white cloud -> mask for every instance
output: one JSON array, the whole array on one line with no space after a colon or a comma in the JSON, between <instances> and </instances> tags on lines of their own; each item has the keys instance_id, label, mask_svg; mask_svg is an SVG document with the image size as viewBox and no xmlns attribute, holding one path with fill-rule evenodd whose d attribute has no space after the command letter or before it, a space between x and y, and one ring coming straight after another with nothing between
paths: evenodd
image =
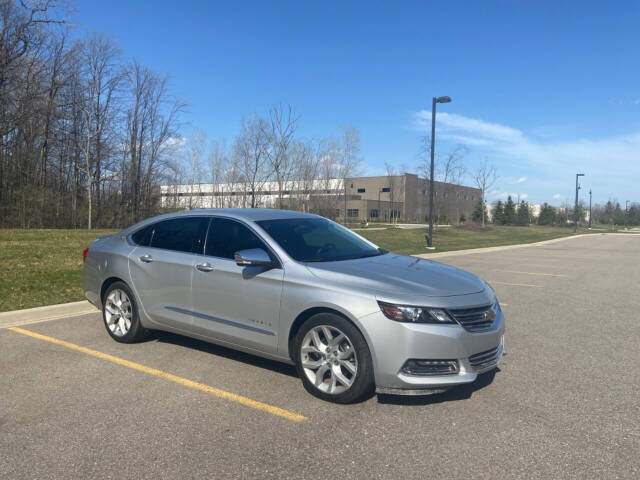
<instances>
[{"instance_id":1,"label":"white cloud","mask_svg":"<svg viewBox=\"0 0 640 480\"><path fill-rule=\"evenodd\" d=\"M523 176L511 182L508 183L513 184L519 184L524 183L527 179L528 178Z\"/></svg>"},{"instance_id":2,"label":"white cloud","mask_svg":"<svg viewBox=\"0 0 640 480\"><path fill-rule=\"evenodd\" d=\"M577 138L560 140L529 135L516 128L456 114L440 112L437 118L438 139L468 145L474 154L490 158L498 169L498 173L504 178L513 173L527 173L527 177L521 176L513 185L527 181L529 193L538 201L546 201L556 192L571 188L578 170L586 175L580 183L594 186L594 200L603 201L611 197L631 196L637 189L637 183L640 176L640 132L603 138ZM414 115L411 128L421 132L429 131L432 112L421 110Z\"/></svg>"},{"instance_id":3,"label":"white cloud","mask_svg":"<svg viewBox=\"0 0 640 480\"><path fill-rule=\"evenodd\" d=\"M516 202L519 198L520 201L525 200L528 198L528 194L526 193L511 192L503 191L505 192L500 192L493 195L497 198L503 199L507 199L510 195L514 202Z\"/></svg>"},{"instance_id":4,"label":"white cloud","mask_svg":"<svg viewBox=\"0 0 640 480\"><path fill-rule=\"evenodd\" d=\"M563 195L557 193L553 195L553 199L557 199L556 200L564 198Z\"/></svg>"}]
</instances>

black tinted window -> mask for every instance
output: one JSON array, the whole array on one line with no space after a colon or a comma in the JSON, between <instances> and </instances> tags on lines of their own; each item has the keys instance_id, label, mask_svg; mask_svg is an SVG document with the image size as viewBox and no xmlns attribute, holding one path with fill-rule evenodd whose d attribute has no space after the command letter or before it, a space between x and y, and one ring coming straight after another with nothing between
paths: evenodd
<instances>
[{"instance_id":1,"label":"black tinted window","mask_svg":"<svg viewBox=\"0 0 640 480\"><path fill-rule=\"evenodd\" d=\"M150 245L152 247L184 252L197 253L201 253L204 236L204 231L208 219L200 217L186 217L173 219L160 222L154 225L153 231L151 236Z\"/></svg>"},{"instance_id":2,"label":"black tinted window","mask_svg":"<svg viewBox=\"0 0 640 480\"><path fill-rule=\"evenodd\" d=\"M153 231L154 225L150 225L138 231L131 235L131 238L135 244L143 246L148 246Z\"/></svg>"},{"instance_id":3,"label":"black tinted window","mask_svg":"<svg viewBox=\"0 0 640 480\"><path fill-rule=\"evenodd\" d=\"M234 253L240 250L258 248L268 251L262 241L248 228L242 224L236 221L220 218L214 218L211 222L208 235L205 254L212 256L230 259L234 259Z\"/></svg>"}]
</instances>

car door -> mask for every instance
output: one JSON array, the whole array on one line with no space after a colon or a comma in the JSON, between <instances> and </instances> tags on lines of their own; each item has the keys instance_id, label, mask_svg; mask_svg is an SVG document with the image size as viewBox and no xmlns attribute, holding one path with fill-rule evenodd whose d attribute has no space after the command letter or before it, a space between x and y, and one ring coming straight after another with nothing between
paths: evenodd
<instances>
[{"instance_id":1,"label":"car door","mask_svg":"<svg viewBox=\"0 0 640 480\"><path fill-rule=\"evenodd\" d=\"M129 268L134 290L143 309L154 322L185 331L189 330L192 318L190 314L191 300L191 286L195 262L198 253L202 253L209 217L185 216L162 221L132 235L132 240L139 245L129 254Z\"/></svg>"},{"instance_id":2,"label":"car door","mask_svg":"<svg viewBox=\"0 0 640 480\"><path fill-rule=\"evenodd\" d=\"M234 260L234 253L240 250L255 248L264 249L277 263L277 259L261 238L247 225L237 220L220 217L213 217L209 225L204 254L199 265L206 265L205 271L194 269L192 292L192 302L194 313L194 326L203 334L228 342L268 352L275 352L277 345L277 334L284 273L278 262L276 267L238 266Z\"/></svg>"}]
</instances>

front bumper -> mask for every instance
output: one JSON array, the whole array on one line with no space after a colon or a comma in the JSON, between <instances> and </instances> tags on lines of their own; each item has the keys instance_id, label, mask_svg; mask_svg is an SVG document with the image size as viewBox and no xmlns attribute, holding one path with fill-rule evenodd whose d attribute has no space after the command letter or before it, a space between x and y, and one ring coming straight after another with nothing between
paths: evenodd
<instances>
[{"instance_id":1,"label":"front bumper","mask_svg":"<svg viewBox=\"0 0 640 480\"><path fill-rule=\"evenodd\" d=\"M504 317L500 311L491 329L479 332L469 332L459 325L412 324L392 321L379 312L374 313L360 319L366 333L373 357L376 388L379 393L412 394L425 394L441 392L451 387L475 381L478 375L493 369L497 366L503 356L504 334ZM410 375L401 371L403 365L409 359L458 360L459 370L454 374L426 375Z\"/></svg>"}]
</instances>

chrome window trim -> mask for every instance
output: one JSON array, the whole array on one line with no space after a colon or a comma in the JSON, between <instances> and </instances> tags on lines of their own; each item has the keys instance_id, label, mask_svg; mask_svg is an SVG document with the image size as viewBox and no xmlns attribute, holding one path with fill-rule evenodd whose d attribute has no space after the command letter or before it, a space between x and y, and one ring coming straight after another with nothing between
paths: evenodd
<instances>
[{"instance_id":1,"label":"chrome window trim","mask_svg":"<svg viewBox=\"0 0 640 480\"><path fill-rule=\"evenodd\" d=\"M166 221L183 218L201 218L209 221L207 224L205 236L202 250L204 253L204 248L206 243L206 239L210 223L210 217L206 215L185 215L183 216L176 216L167 218L154 222L145 225L132 232L126 236L127 242L132 246L136 247L151 248L155 250L171 252L192 255L200 255L203 253L193 252L187 252L180 250L176 250L150 246L151 245L141 245L134 242L132 238L133 235L138 232L149 227L154 226Z\"/></svg>"},{"instance_id":2,"label":"chrome window trim","mask_svg":"<svg viewBox=\"0 0 640 480\"><path fill-rule=\"evenodd\" d=\"M255 230L251 225L241 220L235 218L222 215L209 215L211 220L207 228L207 233L203 251L200 255L204 257L230 261L235 263L235 260L229 258L206 254L206 241L208 237L209 230L211 226L211 222L214 218L234 221L248 228L265 246L267 250L276 260L274 267L275 268L283 269L283 263L279 256L261 234Z\"/></svg>"}]
</instances>

